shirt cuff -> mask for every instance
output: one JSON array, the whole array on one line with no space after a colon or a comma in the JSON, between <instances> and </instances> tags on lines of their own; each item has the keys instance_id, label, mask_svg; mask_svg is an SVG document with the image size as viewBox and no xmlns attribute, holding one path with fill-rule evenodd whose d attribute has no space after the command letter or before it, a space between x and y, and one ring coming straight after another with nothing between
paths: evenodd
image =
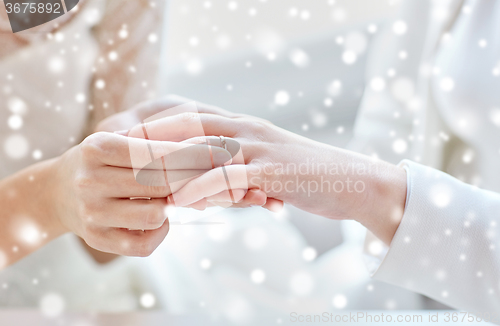
<instances>
[{"instance_id":1,"label":"shirt cuff","mask_svg":"<svg viewBox=\"0 0 500 326\"><path fill-rule=\"evenodd\" d=\"M494 289L498 286L498 270L500 270L500 259L494 249L497 213L500 209L500 195L465 184L445 173L404 159L399 165L406 169L408 178L406 207L400 224L389 247L371 234L365 238L365 256L368 269L374 279L402 287L427 296L455 308L481 312L499 311L500 297Z\"/></svg>"},{"instance_id":2,"label":"shirt cuff","mask_svg":"<svg viewBox=\"0 0 500 326\"><path fill-rule=\"evenodd\" d=\"M364 246L364 257L365 263L370 274L373 277L389 252L389 247L380 240L372 233L367 229ZM404 160L397 166L404 168L406 172L407 176L407 192L406 197L404 214L401 223L405 217L410 199L411 189L411 172L409 166L409 161ZM394 243L395 235L391 244Z\"/></svg>"}]
</instances>

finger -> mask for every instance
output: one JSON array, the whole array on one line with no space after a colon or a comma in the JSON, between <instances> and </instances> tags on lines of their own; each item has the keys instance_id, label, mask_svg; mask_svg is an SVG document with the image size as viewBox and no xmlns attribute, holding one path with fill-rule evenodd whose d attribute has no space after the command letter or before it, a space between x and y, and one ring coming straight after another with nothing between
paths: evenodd
<instances>
[{"instance_id":1,"label":"finger","mask_svg":"<svg viewBox=\"0 0 500 326\"><path fill-rule=\"evenodd\" d=\"M257 206L262 206L266 203L267 197L267 196L262 190L256 189L251 189L246 192L246 193L244 197L239 201L231 206L231 208L247 208Z\"/></svg>"},{"instance_id":2,"label":"finger","mask_svg":"<svg viewBox=\"0 0 500 326\"><path fill-rule=\"evenodd\" d=\"M191 99L177 95L171 94L164 97L140 103L131 109L141 121L145 120L150 117L153 117L165 111L170 115L178 114L180 112L176 112L176 108L180 108L184 113L186 111L185 104L190 103L195 103L195 106L193 112L221 115L230 118L237 118L244 115L235 113L201 102L195 102Z\"/></svg>"},{"instance_id":3,"label":"finger","mask_svg":"<svg viewBox=\"0 0 500 326\"><path fill-rule=\"evenodd\" d=\"M133 200L127 199L114 199L107 202L104 207L100 207L98 212L92 216L92 222L104 227L110 227L123 228L135 230L152 230L160 228L167 218L165 211L167 204L166 198L161 199L150 199L152 200L142 199Z\"/></svg>"},{"instance_id":4,"label":"finger","mask_svg":"<svg viewBox=\"0 0 500 326\"><path fill-rule=\"evenodd\" d=\"M259 189L251 189L246 191L246 195L239 201L231 205L231 208L247 208L257 206L262 206L262 207L266 206L266 203L268 200L266 193ZM217 206L212 201L212 199L208 199L208 207ZM223 192L224 196L228 196L229 191ZM269 200L281 202L281 201L275 199L269 198ZM241 191L245 192L244 190L237 189L233 191ZM211 198L216 198L220 194L210 197Z\"/></svg>"},{"instance_id":5,"label":"finger","mask_svg":"<svg viewBox=\"0 0 500 326\"><path fill-rule=\"evenodd\" d=\"M169 230L169 223L168 218L160 228L154 230L138 231L131 231L126 229L114 228L93 228L84 239L88 245L100 251L112 253L120 255L129 256L147 257L158 247L167 235Z\"/></svg>"},{"instance_id":6,"label":"finger","mask_svg":"<svg viewBox=\"0 0 500 326\"><path fill-rule=\"evenodd\" d=\"M214 169L189 182L178 191L171 195L173 203L177 206L186 206L200 200L217 194L226 190L239 189L248 189L247 172L248 165L231 165L224 167Z\"/></svg>"},{"instance_id":7,"label":"finger","mask_svg":"<svg viewBox=\"0 0 500 326\"><path fill-rule=\"evenodd\" d=\"M276 199L272 198L267 198L267 195L262 191L258 189L259 193L258 197L250 199L245 198L238 203L232 205L231 208L247 208L256 206L260 206L272 212L277 213L281 212L283 210L284 204L281 200Z\"/></svg>"},{"instance_id":8,"label":"finger","mask_svg":"<svg viewBox=\"0 0 500 326\"><path fill-rule=\"evenodd\" d=\"M252 206L261 206L265 205L267 198L267 194L263 191L259 189L252 189L250 190L249 190L245 197L244 196L243 202L247 203Z\"/></svg>"},{"instance_id":9,"label":"finger","mask_svg":"<svg viewBox=\"0 0 500 326\"><path fill-rule=\"evenodd\" d=\"M185 207L190 208L191 208L202 211L206 209L208 207L208 203L207 199L203 198L205 199L203 199L199 201L194 203L187 206Z\"/></svg>"},{"instance_id":10,"label":"finger","mask_svg":"<svg viewBox=\"0 0 500 326\"><path fill-rule=\"evenodd\" d=\"M237 119L231 119L226 117L213 114L187 112L179 114L165 117L136 126L129 131L128 136L130 137L155 140L167 140L177 142L196 137L207 136L214 136L223 135L228 137L232 137L238 132L240 124Z\"/></svg>"},{"instance_id":11,"label":"finger","mask_svg":"<svg viewBox=\"0 0 500 326\"><path fill-rule=\"evenodd\" d=\"M160 113L166 112L170 116L186 111L210 114L218 115L230 118L240 118L245 117L254 118L245 114L231 112L218 107L201 102L173 94L171 94L161 98L140 103L131 110L136 112L136 116L141 120L146 120L147 118L156 116ZM184 105L194 103L195 106L186 108ZM266 122L264 119L256 118Z\"/></svg>"},{"instance_id":12,"label":"finger","mask_svg":"<svg viewBox=\"0 0 500 326\"><path fill-rule=\"evenodd\" d=\"M234 139L228 137L214 136L204 136L202 137L196 137L188 139L182 142L188 144L207 144L211 146L215 146L225 148L231 155L232 159L230 164L243 164L245 163L241 147L238 141ZM225 142L225 146L223 146L222 140L223 138Z\"/></svg>"},{"instance_id":13,"label":"finger","mask_svg":"<svg viewBox=\"0 0 500 326\"><path fill-rule=\"evenodd\" d=\"M236 118L243 117L243 114L234 113L215 106L200 102L196 101L196 108L199 113L214 114L222 116L229 118ZM172 102L177 104L175 105L181 105L185 103L193 102L193 100L176 95L167 95L166 100Z\"/></svg>"},{"instance_id":14,"label":"finger","mask_svg":"<svg viewBox=\"0 0 500 326\"><path fill-rule=\"evenodd\" d=\"M245 195L246 190L241 189L237 189L231 192L227 191L224 191L208 198L205 198L199 201L192 204L185 206L188 208L193 208L199 210L204 210L208 207L216 207L214 206L228 208L234 206L233 199L237 203L241 201Z\"/></svg>"},{"instance_id":15,"label":"finger","mask_svg":"<svg viewBox=\"0 0 500 326\"><path fill-rule=\"evenodd\" d=\"M137 175L138 180L139 182L140 172L150 170L157 170L162 169L167 176L170 182L174 182L181 174L177 173L178 170L186 171L193 170L202 170L206 171L221 166L231 164L232 162L231 154L225 150L221 151L216 149L215 147L204 145L192 145L155 160L144 166L140 169L135 168L134 171ZM143 163L135 163L135 159L132 157L133 166L142 166Z\"/></svg>"},{"instance_id":16,"label":"finger","mask_svg":"<svg viewBox=\"0 0 500 326\"><path fill-rule=\"evenodd\" d=\"M206 198L207 201L212 202L220 202L233 203L237 203L241 202L244 198L248 190L244 189L233 189L231 192L227 190L223 191L219 193Z\"/></svg>"},{"instance_id":17,"label":"finger","mask_svg":"<svg viewBox=\"0 0 500 326\"><path fill-rule=\"evenodd\" d=\"M136 120L146 122L169 116L173 116L179 114L188 112L209 114L216 115L232 119L244 118L250 120L254 120L272 124L272 123L264 119L244 114L231 112L215 106L200 102L195 102L190 99L175 95L169 95L163 98L156 99L140 103L130 110L121 114L126 114L126 121L130 121L130 115L133 113ZM129 135L129 130L121 130L119 131L115 131L115 133L125 136ZM197 136L203 136L204 134L201 127ZM173 139L164 139L168 141ZM121 124L126 126L126 123Z\"/></svg>"},{"instance_id":18,"label":"finger","mask_svg":"<svg viewBox=\"0 0 500 326\"><path fill-rule=\"evenodd\" d=\"M188 182L208 171L209 170L175 170L167 171L142 169L136 176L132 169L111 167L112 166L106 166L96 170L95 179L100 181L103 187L95 192L95 195L111 198L147 197L154 198L164 198L183 187Z\"/></svg>"},{"instance_id":19,"label":"finger","mask_svg":"<svg viewBox=\"0 0 500 326\"><path fill-rule=\"evenodd\" d=\"M272 198L268 198L266 204L262 206L262 207L267 209L272 212L277 213L281 212L283 210L284 206L284 202L280 200Z\"/></svg>"},{"instance_id":20,"label":"finger","mask_svg":"<svg viewBox=\"0 0 500 326\"><path fill-rule=\"evenodd\" d=\"M158 170L142 170L135 176L134 170L127 168L119 168L110 166L106 166L96 170L95 179L99 180L102 185L101 189L97 191L96 195L112 198L121 198L121 199L133 197L165 198L172 193L169 183L164 180L166 180L164 171ZM182 170L178 170L180 173Z\"/></svg>"},{"instance_id":21,"label":"finger","mask_svg":"<svg viewBox=\"0 0 500 326\"><path fill-rule=\"evenodd\" d=\"M212 114L234 119L240 118L244 118L263 122L267 123L272 124L270 121L257 117L245 114L232 112L221 108L216 106L211 105L201 102L195 101L196 107L198 113ZM174 95L169 95L170 100L174 100L178 104L176 105L181 105L185 103L193 102L194 101L180 96Z\"/></svg>"},{"instance_id":22,"label":"finger","mask_svg":"<svg viewBox=\"0 0 500 326\"><path fill-rule=\"evenodd\" d=\"M224 206L222 207L227 208L250 208L255 206L257 205L254 205L247 203L243 201L241 202L232 204L232 205L228 207ZM216 205L214 201L214 206L219 206L221 205Z\"/></svg>"},{"instance_id":23,"label":"finger","mask_svg":"<svg viewBox=\"0 0 500 326\"><path fill-rule=\"evenodd\" d=\"M150 169L166 170L187 169L210 169L214 166L220 166L231 162L231 154L222 148L198 144L199 145L177 143L165 141L153 141L144 139L136 138L123 137L117 134L109 133L97 133L88 137L82 144L82 148L87 151L88 156L93 158L96 157L102 164L114 166L141 169L145 168Z\"/></svg>"}]
</instances>

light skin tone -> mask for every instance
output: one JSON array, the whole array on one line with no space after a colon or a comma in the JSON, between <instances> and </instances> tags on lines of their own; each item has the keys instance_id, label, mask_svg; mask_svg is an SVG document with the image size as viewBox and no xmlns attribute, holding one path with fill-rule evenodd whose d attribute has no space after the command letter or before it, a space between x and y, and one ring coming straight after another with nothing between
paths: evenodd
<instances>
[{"instance_id":1,"label":"light skin tone","mask_svg":"<svg viewBox=\"0 0 500 326\"><path fill-rule=\"evenodd\" d=\"M154 115L187 102L190 102L187 98L171 95L163 98L151 101L140 103L129 110L113 115L99 123L95 128L95 132L117 132L130 129L136 126L140 126L143 121ZM231 206L237 208L244 208L254 206L259 206L271 210L279 210L284 206L282 202L272 199L268 199L265 193L257 189L250 189L244 196L242 200ZM230 118L245 117L243 115L223 110L217 107L201 103L197 103L197 108L199 112L224 116ZM82 240L84 247L95 260L100 263L106 263L111 261L118 257L117 255L97 250L89 246ZM198 209L203 209L210 205L205 199L192 207Z\"/></svg>"},{"instance_id":2,"label":"light skin tone","mask_svg":"<svg viewBox=\"0 0 500 326\"><path fill-rule=\"evenodd\" d=\"M266 193L268 197L291 204L303 210L332 219L349 219L358 221L386 244L390 244L403 216L406 199L406 172L403 168L359 154L314 141L279 128L261 119L244 116L231 117L218 115L187 113L161 119L146 125L156 139L169 139L174 134L186 143L199 144L208 142L214 145L220 144L219 134L225 136L228 147L241 146L240 154L233 157L232 165L214 169L191 181L171 196L176 205L184 206L199 202L204 199L227 189L228 180L232 189L242 189L257 188ZM197 137L191 132L200 120L206 135L215 137ZM226 181L223 168L228 177ZM130 135L135 132L132 128Z\"/></svg>"},{"instance_id":3,"label":"light skin tone","mask_svg":"<svg viewBox=\"0 0 500 326\"><path fill-rule=\"evenodd\" d=\"M161 186L144 185L136 182L132 168L130 151L134 149L141 156L149 156L143 149L151 147L156 158L190 147L177 161L168 161L166 168L171 176L186 170L208 171L212 166L207 146L161 141L128 138L113 133L97 132L59 157L36 164L0 181L0 220L3 226L0 230L0 269L12 264L56 238L68 232L72 232L81 237L88 245L96 250L91 252L98 262L107 262L115 256L99 254L103 252L131 256L149 256L163 240L170 229L165 211L168 196L172 191L168 183ZM176 101L164 100L160 102L142 104L135 109L102 122L97 128L101 130L117 130L135 125L142 117L176 105ZM266 205L266 194L257 190L252 192L238 191L237 196L242 207ZM211 151L215 158L215 165L227 164L231 159L230 153L219 147L212 147ZM217 195L189 206L198 209L205 209L207 200L217 200L222 194ZM163 168L157 171L153 168L145 172L153 178L163 178ZM186 179L177 184L178 188L190 180ZM152 200L139 199L130 200L137 197L148 197Z\"/></svg>"},{"instance_id":4,"label":"light skin tone","mask_svg":"<svg viewBox=\"0 0 500 326\"><path fill-rule=\"evenodd\" d=\"M132 136L129 131L135 128L141 131L137 134L142 134L143 121L159 113L181 105L191 101L189 99L175 95L170 95L163 98L141 103L131 109L107 118L97 125L96 132L104 131L111 132L128 136ZM232 205L231 208L245 208L255 206L260 206L266 209L276 211L280 211L283 206L283 202L272 198L268 198L264 192L254 188L249 190L239 202ZM199 113L215 115L233 119L246 117L268 122L265 120L242 114L235 113L210 105L204 103L196 102L197 110ZM180 141L185 140L182 134L173 132L168 135L171 141ZM204 199L193 208L204 209L210 204ZM163 135L163 139L168 136Z\"/></svg>"},{"instance_id":5,"label":"light skin tone","mask_svg":"<svg viewBox=\"0 0 500 326\"><path fill-rule=\"evenodd\" d=\"M358 154L316 142L281 129L262 119L232 113L210 106L198 104L200 114L190 113L180 114L145 124L152 136L149 140L134 138L134 127L130 132L112 133L97 132L61 156L32 166L0 182L0 219L4 227L0 231L0 268L11 264L65 233L73 232L98 251L131 256L148 256L162 242L169 230L168 219L164 212L167 204L203 209L215 203L227 201L229 194L222 167L226 170L234 197L238 202L233 207L263 206L271 210L280 210L284 201L312 213L333 219L353 219L363 224L381 240L389 245L402 218L406 197L406 172L402 168ZM192 147L182 159L166 167L169 173L181 173L187 169L205 172L177 183L175 189L169 186L155 187L138 183L134 177L129 149L141 150L149 145L157 158ZM145 103L130 111L113 116L99 125L97 129L112 131L125 129L158 112L186 102L183 98L171 98ZM290 166L331 164L333 161L342 173L331 173L324 169L316 173L301 173L285 168ZM328 181L332 185L339 181L346 187L344 191L315 191L312 195L296 184L321 184ZM220 135L227 137L228 150L235 146L241 149L235 157L220 147ZM212 169L210 158L206 155L207 141L211 148L213 157L227 156ZM206 138L191 133L190 123L201 122ZM369 173L361 173L348 169L351 165L370 167ZM355 186L355 182L363 182L363 191L348 191ZM164 172L153 167L150 172L154 177ZM130 200L131 197L150 197L152 200Z\"/></svg>"},{"instance_id":6,"label":"light skin tone","mask_svg":"<svg viewBox=\"0 0 500 326\"><path fill-rule=\"evenodd\" d=\"M88 245L101 251L130 256L147 256L157 247L168 233L169 223L164 211L167 204L166 198L171 192L169 187L153 187L137 183L132 172L129 151L130 141L123 137L112 133L96 133L60 157L38 164L2 181L0 190L5 193L11 192L11 196L1 196L5 208L0 215L4 227L1 232L0 245L5 260L11 263L35 250L47 242L67 232L72 232L83 238ZM153 144L155 155L161 156L180 149L177 143L134 140ZM186 156L186 164L193 163L188 168L207 169L207 162L195 161L199 154L191 151L192 157ZM130 200L129 197L150 197L152 200ZM166 167L170 172L182 167L173 165ZM152 174L159 171L151 170Z\"/></svg>"}]
</instances>

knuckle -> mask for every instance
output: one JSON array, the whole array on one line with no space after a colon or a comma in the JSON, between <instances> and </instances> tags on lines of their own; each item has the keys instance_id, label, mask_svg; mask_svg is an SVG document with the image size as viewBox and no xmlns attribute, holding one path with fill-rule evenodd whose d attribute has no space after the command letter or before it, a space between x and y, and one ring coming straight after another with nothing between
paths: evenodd
<instances>
[{"instance_id":1,"label":"knuckle","mask_svg":"<svg viewBox=\"0 0 500 326\"><path fill-rule=\"evenodd\" d=\"M142 173L136 177L136 181L140 184L148 187L147 191L148 190L152 191L155 195L163 195L166 191L165 187L167 186L167 181L165 176L165 172L158 170L141 170Z\"/></svg>"},{"instance_id":2,"label":"knuckle","mask_svg":"<svg viewBox=\"0 0 500 326\"><path fill-rule=\"evenodd\" d=\"M184 112L179 115L181 122L187 124L200 119L199 116L199 114L194 112Z\"/></svg>"},{"instance_id":3,"label":"knuckle","mask_svg":"<svg viewBox=\"0 0 500 326\"><path fill-rule=\"evenodd\" d=\"M82 237L87 245L97 250L103 249L100 247L100 243L98 235L97 236L94 228L84 224L82 232Z\"/></svg>"},{"instance_id":4,"label":"knuckle","mask_svg":"<svg viewBox=\"0 0 500 326\"><path fill-rule=\"evenodd\" d=\"M134 239L134 246L131 246L130 250L126 254L127 256L146 257L150 256L156 249L161 241L160 242L158 238L158 234L153 233L149 232L145 232L140 235ZM167 218L163 223L166 224L161 228L164 228L166 232L165 233L165 237L168 233L169 229L169 222Z\"/></svg>"},{"instance_id":5,"label":"knuckle","mask_svg":"<svg viewBox=\"0 0 500 326\"><path fill-rule=\"evenodd\" d=\"M268 127L268 126L265 122L258 120L247 120L247 124L248 123L251 131L259 135L264 133Z\"/></svg>"},{"instance_id":6,"label":"knuckle","mask_svg":"<svg viewBox=\"0 0 500 326\"><path fill-rule=\"evenodd\" d=\"M147 187L146 191L148 195L148 197L156 198L160 198L168 196L169 194L167 187L163 186L153 185L147 185ZM158 179L153 182L161 182L165 185L165 180Z\"/></svg>"},{"instance_id":7,"label":"knuckle","mask_svg":"<svg viewBox=\"0 0 500 326\"><path fill-rule=\"evenodd\" d=\"M84 192L91 188L95 183L92 177L87 173L81 173L74 177L73 183L74 187L79 193Z\"/></svg>"},{"instance_id":8,"label":"knuckle","mask_svg":"<svg viewBox=\"0 0 500 326\"><path fill-rule=\"evenodd\" d=\"M81 151L84 158L93 158L99 155L104 150L104 146L107 138L107 133L102 132L98 132L91 135L84 139L84 140L80 145Z\"/></svg>"},{"instance_id":9,"label":"knuckle","mask_svg":"<svg viewBox=\"0 0 500 326\"><path fill-rule=\"evenodd\" d=\"M233 195L236 202L237 203L241 203L243 200L244 202L244 198L247 192L245 190L241 189L235 189L237 190L233 190Z\"/></svg>"},{"instance_id":10,"label":"knuckle","mask_svg":"<svg viewBox=\"0 0 500 326\"><path fill-rule=\"evenodd\" d=\"M149 210L149 211L145 218L146 219L145 223L148 229L149 228L156 229L161 227L163 224L165 219L164 212L158 208L156 208Z\"/></svg>"},{"instance_id":11,"label":"knuckle","mask_svg":"<svg viewBox=\"0 0 500 326\"><path fill-rule=\"evenodd\" d=\"M83 226L85 230L90 231L91 234L92 232L92 225L94 225L95 220L93 210L88 206L90 205L82 204L78 209L78 213Z\"/></svg>"},{"instance_id":12,"label":"knuckle","mask_svg":"<svg viewBox=\"0 0 500 326\"><path fill-rule=\"evenodd\" d=\"M143 241L138 245L133 256L143 257L147 257L151 255L154 251L156 247L151 240L145 237Z\"/></svg>"},{"instance_id":13,"label":"knuckle","mask_svg":"<svg viewBox=\"0 0 500 326\"><path fill-rule=\"evenodd\" d=\"M99 250L99 247L96 242L94 238L94 237L87 235L87 236L83 238L85 243L90 247L94 249Z\"/></svg>"},{"instance_id":14,"label":"knuckle","mask_svg":"<svg viewBox=\"0 0 500 326\"><path fill-rule=\"evenodd\" d=\"M145 258L150 256L153 252L153 250L150 250L146 248L147 249L142 250L138 255L138 257L140 257Z\"/></svg>"}]
</instances>

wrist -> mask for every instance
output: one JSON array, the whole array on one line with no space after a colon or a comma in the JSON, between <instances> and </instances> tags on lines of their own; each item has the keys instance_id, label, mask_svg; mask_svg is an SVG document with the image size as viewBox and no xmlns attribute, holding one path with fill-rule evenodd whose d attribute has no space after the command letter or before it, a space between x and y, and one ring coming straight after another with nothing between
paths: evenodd
<instances>
[{"instance_id":1,"label":"wrist","mask_svg":"<svg viewBox=\"0 0 500 326\"><path fill-rule=\"evenodd\" d=\"M392 239L402 220L406 203L407 191L407 177L405 169L382 161L377 163L376 172L372 173L368 179L366 204L364 206L364 213L359 215L358 221L362 224L384 243L390 245Z\"/></svg>"},{"instance_id":2,"label":"wrist","mask_svg":"<svg viewBox=\"0 0 500 326\"><path fill-rule=\"evenodd\" d=\"M56 238L69 231L61 222L60 215L57 208L57 204L60 199L57 193L57 189L60 182L57 177L57 173L60 169L59 162L62 159L59 157L38 163L21 172L21 177L24 182L19 184L24 188L21 200L26 202L22 204L27 215L32 217L34 221L39 227L41 231L47 235L48 240Z\"/></svg>"},{"instance_id":3,"label":"wrist","mask_svg":"<svg viewBox=\"0 0 500 326\"><path fill-rule=\"evenodd\" d=\"M46 195L42 200L44 201L43 205L46 209L45 215L54 233L58 236L70 231L62 222L62 215L58 207L63 198L58 190L63 180L59 179L59 173L62 169L61 162L65 157L61 156L45 162L46 163L45 167Z\"/></svg>"},{"instance_id":4,"label":"wrist","mask_svg":"<svg viewBox=\"0 0 500 326\"><path fill-rule=\"evenodd\" d=\"M29 254L54 239L67 232L58 219L51 213L54 202L50 195L53 185L52 170L53 160L39 163L31 166L5 179L0 182L0 208L0 221L2 225L0 232L0 251L6 255L7 264L11 264ZM0 261L0 269L4 267Z\"/></svg>"}]
</instances>

